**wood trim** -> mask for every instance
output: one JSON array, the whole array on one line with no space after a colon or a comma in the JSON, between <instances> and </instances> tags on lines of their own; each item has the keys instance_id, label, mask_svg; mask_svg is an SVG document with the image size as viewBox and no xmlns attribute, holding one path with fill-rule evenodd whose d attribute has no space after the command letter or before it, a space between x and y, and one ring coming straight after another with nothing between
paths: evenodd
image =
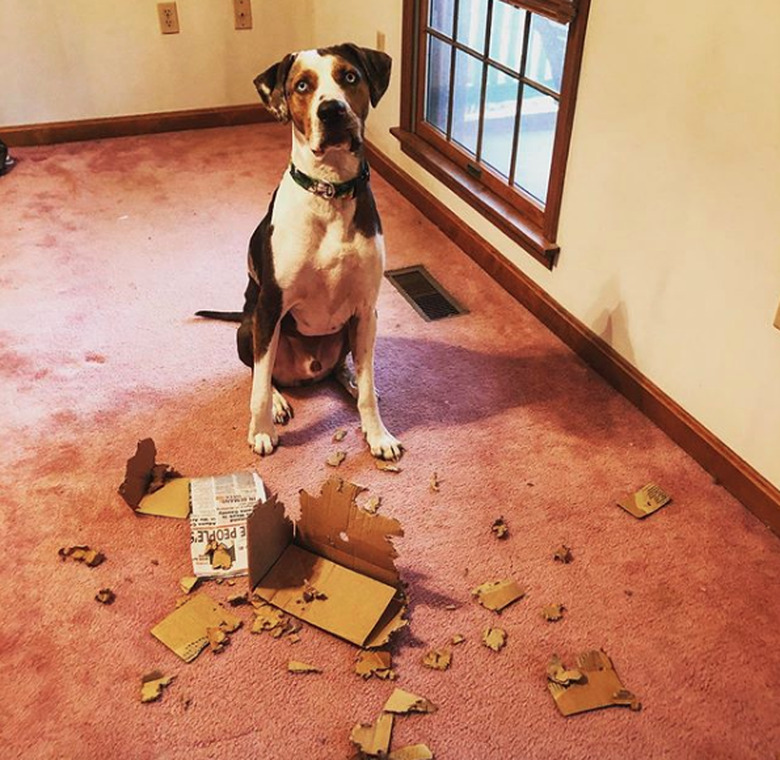
<instances>
[{"instance_id":1,"label":"wood trim","mask_svg":"<svg viewBox=\"0 0 780 760\"><path fill-rule=\"evenodd\" d=\"M475 209L509 237L520 245L542 264L551 270L554 266L559 252L559 246L543 236L540 228L508 202L490 191L483 183L473 178L464 170L416 135L394 127L391 132L401 143L402 150Z\"/></svg>"},{"instance_id":2,"label":"wood trim","mask_svg":"<svg viewBox=\"0 0 780 760\"><path fill-rule=\"evenodd\" d=\"M0 128L0 138L11 147L27 146L127 136L193 129L230 126L273 121L273 117L259 104L255 104L115 117L25 125Z\"/></svg>"},{"instance_id":3,"label":"wood trim","mask_svg":"<svg viewBox=\"0 0 780 760\"><path fill-rule=\"evenodd\" d=\"M371 166L537 318L663 431L759 519L780 536L780 491L602 339L560 305L533 281L510 262L494 247L472 229L453 211L372 145L366 145Z\"/></svg>"}]
</instances>

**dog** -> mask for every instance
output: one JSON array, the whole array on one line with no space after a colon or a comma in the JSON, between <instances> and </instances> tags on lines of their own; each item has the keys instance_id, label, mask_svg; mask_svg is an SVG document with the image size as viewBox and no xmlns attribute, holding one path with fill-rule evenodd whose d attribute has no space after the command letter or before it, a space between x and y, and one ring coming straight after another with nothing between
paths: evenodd
<instances>
[{"instance_id":1,"label":"dog","mask_svg":"<svg viewBox=\"0 0 780 760\"><path fill-rule=\"evenodd\" d=\"M387 430L380 416L374 378L374 356L377 325L376 304L386 257L382 229L370 185L370 174L364 151L364 129L370 108L376 106L389 86L391 59L387 54L348 43L290 54L253 80L264 106L281 122L292 125L292 152L290 165L273 195L268 211L249 241L248 278L243 312L198 311L197 316L240 321L237 337L239 359L253 369L248 444L261 456L272 454L279 441L276 424L286 424L293 415L292 408L276 387L311 384L334 374L354 390L364 435L373 456L387 461L401 458L403 444ZM354 364L354 377L347 371L346 358L351 351Z\"/></svg>"}]
</instances>

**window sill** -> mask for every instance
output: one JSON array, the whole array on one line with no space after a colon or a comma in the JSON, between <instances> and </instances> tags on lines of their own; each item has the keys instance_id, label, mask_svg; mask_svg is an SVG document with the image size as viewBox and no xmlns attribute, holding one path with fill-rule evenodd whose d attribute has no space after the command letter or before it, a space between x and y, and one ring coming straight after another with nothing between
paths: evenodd
<instances>
[{"instance_id":1,"label":"window sill","mask_svg":"<svg viewBox=\"0 0 780 760\"><path fill-rule=\"evenodd\" d=\"M550 270L554 267L560 249L557 244L545 238L540 228L531 222L516 209L475 180L464 170L437 151L416 135L399 127L389 130L399 141L403 152L414 160L476 210L510 238Z\"/></svg>"}]
</instances>

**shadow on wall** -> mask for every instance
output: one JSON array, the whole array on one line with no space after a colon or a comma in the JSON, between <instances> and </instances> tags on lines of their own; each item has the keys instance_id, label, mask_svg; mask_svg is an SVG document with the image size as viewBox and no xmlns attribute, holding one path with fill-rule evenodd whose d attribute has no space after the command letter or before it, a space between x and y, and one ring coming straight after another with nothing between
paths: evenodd
<instances>
[{"instance_id":1,"label":"shadow on wall","mask_svg":"<svg viewBox=\"0 0 780 760\"><path fill-rule=\"evenodd\" d=\"M610 307L603 308L597 317L593 318L589 316L586 323L592 325L592 330L631 364L635 366L635 356L632 344L628 322L628 314L625 304L621 298L616 282L613 278L603 287L599 296L594 302L598 307L604 304L615 304Z\"/></svg>"}]
</instances>

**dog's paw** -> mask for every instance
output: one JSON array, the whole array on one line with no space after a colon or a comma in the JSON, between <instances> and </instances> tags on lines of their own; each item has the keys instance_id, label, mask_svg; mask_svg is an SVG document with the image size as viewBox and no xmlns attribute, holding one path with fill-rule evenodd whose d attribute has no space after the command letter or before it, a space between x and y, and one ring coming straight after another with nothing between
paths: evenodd
<instances>
[{"instance_id":1,"label":"dog's paw","mask_svg":"<svg viewBox=\"0 0 780 760\"><path fill-rule=\"evenodd\" d=\"M403 446L399 440L385 430L378 434L374 435L367 434L366 436L372 455L379 459L391 461L396 461L400 459L404 450Z\"/></svg>"},{"instance_id":2,"label":"dog's paw","mask_svg":"<svg viewBox=\"0 0 780 760\"><path fill-rule=\"evenodd\" d=\"M293 408L287 400L279 391L274 388L273 391L273 415L275 424L286 425L294 416Z\"/></svg>"},{"instance_id":3,"label":"dog's paw","mask_svg":"<svg viewBox=\"0 0 780 760\"><path fill-rule=\"evenodd\" d=\"M262 456L271 455L278 444L279 437L275 432L271 435L264 433L260 433L253 436L249 443L254 452Z\"/></svg>"}]
</instances>

